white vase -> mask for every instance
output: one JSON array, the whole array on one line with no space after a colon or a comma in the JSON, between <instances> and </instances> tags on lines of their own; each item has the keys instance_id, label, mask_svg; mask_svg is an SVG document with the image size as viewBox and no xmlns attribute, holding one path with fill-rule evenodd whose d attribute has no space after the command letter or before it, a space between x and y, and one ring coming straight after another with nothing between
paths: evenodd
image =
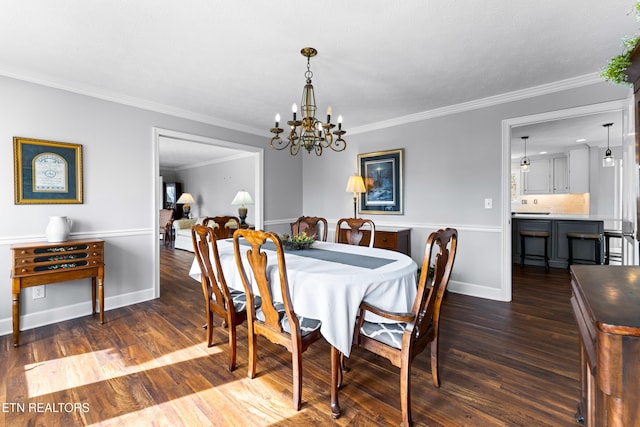
<instances>
[{"instance_id":1,"label":"white vase","mask_svg":"<svg viewBox=\"0 0 640 427\"><path fill-rule=\"evenodd\" d=\"M46 228L46 233L47 241L51 243L60 242L66 241L70 232L72 221L65 216L53 216L49 218L49 222Z\"/></svg>"}]
</instances>

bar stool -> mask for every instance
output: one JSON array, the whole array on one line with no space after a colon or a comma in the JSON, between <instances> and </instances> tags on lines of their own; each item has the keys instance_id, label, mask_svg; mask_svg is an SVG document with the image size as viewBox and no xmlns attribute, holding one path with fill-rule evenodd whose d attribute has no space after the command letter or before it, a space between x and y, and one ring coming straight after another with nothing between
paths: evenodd
<instances>
[{"instance_id":1,"label":"bar stool","mask_svg":"<svg viewBox=\"0 0 640 427\"><path fill-rule=\"evenodd\" d=\"M570 232L567 233L568 245L568 264L569 266L577 262L582 263L592 263L597 265L601 265L601 245L602 235L598 233L590 233ZM573 244L575 240L589 241L594 243L594 259L573 258Z\"/></svg>"},{"instance_id":2,"label":"bar stool","mask_svg":"<svg viewBox=\"0 0 640 427\"><path fill-rule=\"evenodd\" d=\"M604 239L605 247L604 264L609 265L611 260L618 261L622 264L622 254L619 252L610 252L610 238L617 238L622 239L622 232L617 230L604 230Z\"/></svg>"},{"instance_id":3,"label":"bar stool","mask_svg":"<svg viewBox=\"0 0 640 427\"><path fill-rule=\"evenodd\" d=\"M523 268L525 258L544 259L545 265L545 270L548 271L549 269L548 244L549 232L543 231L524 230L520 230L519 232L521 243L521 265ZM527 237L530 238L544 238L544 255L536 254L526 254L525 245L525 241Z\"/></svg>"}]
</instances>

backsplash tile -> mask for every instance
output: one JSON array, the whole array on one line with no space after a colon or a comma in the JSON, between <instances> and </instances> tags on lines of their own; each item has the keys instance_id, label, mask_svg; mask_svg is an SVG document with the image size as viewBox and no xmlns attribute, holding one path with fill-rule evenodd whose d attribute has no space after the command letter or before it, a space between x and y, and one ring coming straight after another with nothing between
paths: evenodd
<instances>
[{"instance_id":1,"label":"backsplash tile","mask_svg":"<svg viewBox=\"0 0 640 427\"><path fill-rule=\"evenodd\" d=\"M590 197L590 193L577 194L523 195L512 201L512 211L521 213L534 212L546 212L560 214L589 214Z\"/></svg>"}]
</instances>

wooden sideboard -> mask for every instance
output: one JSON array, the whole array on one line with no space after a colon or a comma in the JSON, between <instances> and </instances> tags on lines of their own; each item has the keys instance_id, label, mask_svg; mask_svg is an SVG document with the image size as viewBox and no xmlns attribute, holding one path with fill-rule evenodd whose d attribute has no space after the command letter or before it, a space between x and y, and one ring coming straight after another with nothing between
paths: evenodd
<instances>
[{"instance_id":1,"label":"wooden sideboard","mask_svg":"<svg viewBox=\"0 0 640 427\"><path fill-rule=\"evenodd\" d=\"M92 278L92 313L96 314L96 291L97 289L100 309L100 322L104 324L104 294L103 290L104 274L104 241L99 239L90 239L88 240L70 240L58 243L41 242L22 244L15 244L10 247L12 255L12 298L13 332L14 347L19 345L20 295L22 289L28 287L87 278Z\"/></svg>"},{"instance_id":2,"label":"wooden sideboard","mask_svg":"<svg viewBox=\"0 0 640 427\"><path fill-rule=\"evenodd\" d=\"M393 250L411 256L411 228L376 227L374 238L374 247L379 248ZM368 242L369 240L370 231L365 229L362 230L363 236L361 243L364 247L364 242ZM341 229L340 234L341 239L346 239L346 233L347 229Z\"/></svg>"},{"instance_id":3,"label":"wooden sideboard","mask_svg":"<svg viewBox=\"0 0 640 427\"><path fill-rule=\"evenodd\" d=\"M640 266L577 266L571 266L572 290L571 304L578 326L580 338L580 363L581 393L578 409L577 420L590 427L612 426L616 427L637 425L640 415L640 406L637 401L640 394Z\"/></svg>"}]
</instances>

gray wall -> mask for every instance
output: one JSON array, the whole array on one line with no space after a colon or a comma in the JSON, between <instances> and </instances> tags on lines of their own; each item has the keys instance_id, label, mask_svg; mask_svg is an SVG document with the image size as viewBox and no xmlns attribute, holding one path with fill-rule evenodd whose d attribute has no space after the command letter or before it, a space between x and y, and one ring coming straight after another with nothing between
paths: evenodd
<instances>
[{"instance_id":1,"label":"gray wall","mask_svg":"<svg viewBox=\"0 0 640 427\"><path fill-rule=\"evenodd\" d=\"M0 278L0 334L9 334L12 329L11 317L10 244L46 240L44 235L49 216L65 215L73 219L72 238L103 238L105 242L105 300L106 310L154 298L154 278L157 274L156 195L154 191L159 172L156 168L153 128L158 127L248 145L266 147L268 143L268 130L264 138L193 121L5 77L0 77L0 142L0 203ZM14 205L13 140L15 136L83 144L85 201L82 205ZM298 216L302 208L302 160L265 149L264 162L264 216L266 228L279 226ZM30 288L21 292L21 328L25 329L89 314L91 310L89 280L46 285L46 298L32 301Z\"/></svg>"},{"instance_id":2,"label":"gray wall","mask_svg":"<svg viewBox=\"0 0 640 427\"><path fill-rule=\"evenodd\" d=\"M243 189L249 192L255 200L255 181L254 160L250 156L238 159L224 160L211 164L188 168L182 168L175 171L175 179L183 184L183 191L192 193L197 203L191 206L192 210L192 217L207 216L238 215L238 206L232 206L231 203L237 192ZM254 206L247 206L248 212L246 221L250 224L255 224L255 211Z\"/></svg>"},{"instance_id":3,"label":"gray wall","mask_svg":"<svg viewBox=\"0 0 640 427\"><path fill-rule=\"evenodd\" d=\"M398 148L405 148L405 215L375 215L374 220L381 225L412 226L412 256L419 263L427 234L438 227L453 226L460 230L460 245L451 287L453 291L500 299L502 250L502 227L501 206L510 200L501 200L502 147L501 123L504 119L625 98L629 90L603 83L372 131L347 134L348 148L344 153L327 152L321 158L303 153L295 157L268 148L268 135L260 137L13 79L0 77L0 141L0 181L6 183L0 187L0 278L0 295L0 334L11 333L10 244L43 239L49 215L66 215L74 220L72 237L98 237L106 240L106 264L105 293L107 310L154 298L153 277L157 274L156 197L154 191L158 175L152 134L154 126L264 148L264 229L283 232L298 215L322 215L332 222L352 214L352 195L345 192L347 177L357 170L356 154ZM85 201L82 205L13 205L13 157L12 140L16 136L83 144ZM84 315L90 313L90 294L88 280L47 286L47 298L33 301L29 290L22 292L21 308L23 329ZM484 198L493 198L494 209L484 210Z\"/></svg>"},{"instance_id":4,"label":"gray wall","mask_svg":"<svg viewBox=\"0 0 640 427\"><path fill-rule=\"evenodd\" d=\"M357 171L357 154L400 148L404 148L404 215L368 215L379 225L412 227L412 257L420 264L427 235L438 228L448 226L457 228L460 234L457 259L450 286L452 291L502 300L506 294L502 266L511 248L502 248L502 207L510 204L510 200L502 200L502 121L506 119L621 99L629 96L629 89L605 83L592 85L433 118L373 131L345 135L349 148L343 153L328 153L319 158L304 155L303 174L304 178L303 205L304 214L325 216L333 225L336 219L353 215L352 195L345 192L348 176ZM493 209L484 209L484 198L493 198Z\"/></svg>"}]
</instances>

